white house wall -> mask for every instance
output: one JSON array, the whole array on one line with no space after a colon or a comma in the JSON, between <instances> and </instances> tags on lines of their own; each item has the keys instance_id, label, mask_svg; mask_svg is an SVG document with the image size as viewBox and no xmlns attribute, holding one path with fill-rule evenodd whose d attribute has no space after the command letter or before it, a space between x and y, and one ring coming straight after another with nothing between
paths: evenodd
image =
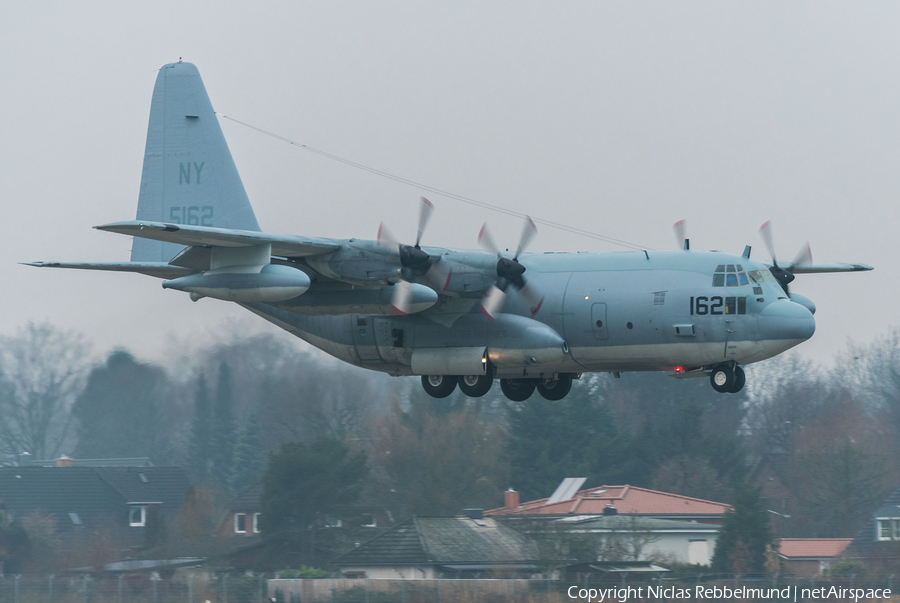
<instances>
[{"instance_id":1,"label":"white house wall","mask_svg":"<svg viewBox=\"0 0 900 603\"><path fill-rule=\"evenodd\" d=\"M714 533L660 533L655 535L656 540L646 545L639 560L648 560L655 558L671 559L681 563L695 563L707 566L711 561L713 555L718 534ZM695 544L692 552L691 541L706 541L706 553L701 552L703 547Z\"/></svg>"}]
</instances>

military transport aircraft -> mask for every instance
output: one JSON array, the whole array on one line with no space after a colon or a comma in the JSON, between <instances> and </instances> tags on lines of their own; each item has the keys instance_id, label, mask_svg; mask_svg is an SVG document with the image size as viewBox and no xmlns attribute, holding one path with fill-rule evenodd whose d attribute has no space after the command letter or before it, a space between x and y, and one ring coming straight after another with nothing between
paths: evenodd
<instances>
[{"instance_id":1,"label":"military transport aircraft","mask_svg":"<svg viewBox=\"0 0 900 603\"><path fill-rule=\"evenodd\" d=\"M545 398L558 401L569 392L573 380L585 372L666 371L677 377L709 377L716 392L738 392L745 383L743 365L770 358L810 338L815 331L814 303L787 288L797 273L865 271L873 268L859 264L813 264L807 248L790 265L776 262L768 222L760 231L773 259L771 265L750 258L750 246L741 255L691 250L686 239L681 250L608 253L523 253L537 230L529 219L515 254L500 251L485 228L477 238L486 251L422 247L423 232L434 207L423 198L418 233L414 245L399 243L380 228L377 240L339 240L261 232L197 69L191 63L179 62L162 67L154 87L136 220L96 226L100 230L134 236L131 261L116 263L34 262L32 266L136 272L162 279L162 288L187 292L194 301L207 297L234 302L345 362L394 375L420 375L426 393L441 399L457 388L472 398L486 394L497 378L506 397L520 402L537 391Z\"/></svg>"}]
</instances>

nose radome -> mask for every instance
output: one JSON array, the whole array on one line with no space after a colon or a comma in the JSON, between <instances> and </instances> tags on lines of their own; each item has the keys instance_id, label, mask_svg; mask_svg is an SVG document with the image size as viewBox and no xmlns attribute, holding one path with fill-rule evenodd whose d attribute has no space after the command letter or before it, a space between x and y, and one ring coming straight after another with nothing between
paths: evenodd
<instances>
[{"instance_id":1,"label":"nose radome","mask_svg":"<svg viewBox=\"0 0 900 603\"><path fill-rule=\"evenodd\" d=\"M780 340L785 343L792 342L786 347L791 347L811 338L815 331L815 319L809 310L802 305L788 300L778 300L763 308L758 317L758 323L761 339L768 341Z\"/></svg>"}]
</instances>

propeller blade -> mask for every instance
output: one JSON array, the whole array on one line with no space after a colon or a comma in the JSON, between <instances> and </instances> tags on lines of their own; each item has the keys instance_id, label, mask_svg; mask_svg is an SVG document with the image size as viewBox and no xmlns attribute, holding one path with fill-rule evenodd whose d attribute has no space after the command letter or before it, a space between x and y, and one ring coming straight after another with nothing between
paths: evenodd
<instances>
[{"instance_id":1,"label":"propeller blade","mask_svg":"<svg viewBox=\"0 0 900 603\"><path fill-rule=\"evenodd\" d=\"M544 297L533 285L526 282L525 286L518 291L523 297L523 299L527 302L531 316L534 317L539 311L544 301Z\"/></svg>"},{"instance_id":2,"label":"propeller blade","mask_svg":"<svg viewBox=\"0 0 900 603\"><path fill-rule=\"evenodd\" d=\"M434 208L433 204L429 200L424 197L420 197L421 202L417 237L415 246L417 249L420 245L421 239Z\"/></svg>"},{"instance_id":3,"label":"propeller blade","mask_svg":"<svg viewBox=\"0 0 900 603\"><path fill-rule=\"evenodd\" d=\"M445 293L449 286L452 275L452 270L443 259L439 257L432 264L424 276L439 294Z\"/></svg>"},{"instance_id":4,"label":"propeller blade","mask_svg":"<svg viewBox=\"0 0 900 603\"><path fill-rule=\"evenodd\" d=\"M759 231L767 250L775 265L777 265L776 254L775 254L773 238L771 227L771 221L767 221L760 227Z\"/></svg>"},{"instance_id":5,"label":"propeller blade","mask_svg":"<svg viewBox=\"0 0 900 603\"><path fill-rule=\"evenodd\" d=\"M800 250L793 260L791 268L812 264L812 260L811 249L808 241Z\"/></svg>"},{"instance_id":6,"label":"propeller blade","mask_svg":"<svg viewBox=\"0 0 900 603\"><path fill-rule=\"evenodd\" d=\"M399 241L392 235L383 222L379 226L376 241L378 245L387 250L397 253L399 253Z\"/></svg>"},{"instance_id":7,"label":"propeller blade","mask_svg":"<svg viewBox=\"0 0 900 603\"><path fill-rule=\"evenodd\" d=\"M392 309L398 314L404 316L410 313L410 307L409 303L412 292L412 287L410 283L404 280L401 280L394 285L393 284L394 290L391 302Z\"/></svg>"},{"instance_id":8,"label":"propeller blade","mask_svg":"<svg viewBox=\"0 0 900 603\"><path fill-rule=\"evenodd\" d=\"M492 320L495 320L497 315L499 314L505 299L505 292L500 289L496 285L492 285L487 294L483 297L481 302L482 310L487 317Z\"/></svg>"},{"instance_id":9,"label":"propeller blade","mask_svg":"<svg viewBox=\"0 0 900 603\"><path fill-rule=\"evenodd\" d=\"M517 258L537 234L537 230L536 226L530 217L526 215L526 222L525 222L519 244L516 253L514 257Z\"/></svg>"},{"instance_id":10,"label":"propeller blade","mask_svg":"<svg viewBox=\"0 0 900 603\"><path fill-rule=\"evenodd\" d=\"M489 232L487 227L487 223L485 223L480 230L478 237L478 242L482 247L496 255L500 256L500 251Z\"/></svg>"},{"instance_id":11,"label":"propeller blade","mask_svg":"<svg viewBox=\"0 0 900 603\"><path fill-rule=\"evenodd\" d=\"M678 249L684 249L684 244L686 237L686 220L683 219L678 221L673 225L673 229L675 234L678 245Z\"/></svg>"}]
</instances>

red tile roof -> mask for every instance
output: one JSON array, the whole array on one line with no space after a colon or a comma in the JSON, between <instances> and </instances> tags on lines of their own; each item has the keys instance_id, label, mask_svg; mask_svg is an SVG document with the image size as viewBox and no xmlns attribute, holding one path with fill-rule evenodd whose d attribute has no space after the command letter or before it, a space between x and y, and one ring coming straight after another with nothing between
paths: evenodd
<instances>
[{"instance_id":1,"label":"red tile roof","mask_svg":"<svg viewBox=\"0 0 900 603\"><path fill-rule=\"evenodd\" d=\"M852 542L853 538L784 538L780 540L780 547L779 551L780 555L786 558L828 558L835 557L841 554L850 542Z\"/></svg>"},{"instance_id":2,"label":"red tile roof","mask_svg":"<svg viewBox=\"0 0 900 603\"><path fill-rule=\"evenodd\" d=\"M679 515L720 517L732 507L726 504L625 485L589 488L579 491L569 500L548 504L546 498L521 504L516 510L508 510L503 507L486 511L487 515L527 515L540 514L583 515L602 514L605 507L614 506L619 514L663 516Z\"/></svg>"}]
</instances>

